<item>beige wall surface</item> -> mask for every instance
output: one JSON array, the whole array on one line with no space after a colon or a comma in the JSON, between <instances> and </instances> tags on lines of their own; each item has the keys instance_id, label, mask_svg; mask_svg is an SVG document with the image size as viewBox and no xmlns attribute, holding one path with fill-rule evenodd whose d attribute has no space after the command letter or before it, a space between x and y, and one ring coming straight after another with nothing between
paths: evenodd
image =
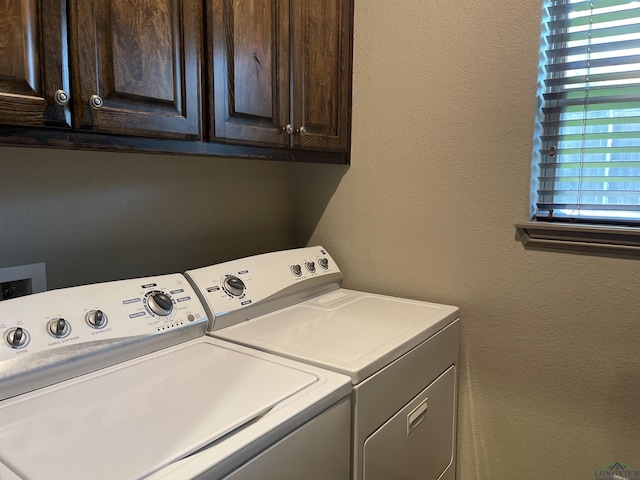
<instances>
[{"instance_id":1,"label":"beige wall surface","mask_svg":"<svg viewBox=\"0 0 640 480\"><path fill-rule=\"evenodd\" d=\"M381 2L356 0L354 66L352 166L297 165L295 218L298 244L324 244L343 270L347 287L458 305L461 309L462 335L458 446L458 478L464 480L594 479L594 472L615 460L640 468L640 305L638 260L525 250L515 239L514 223L527 220L541 6L539 0L473 2L468 0Z\"/></svg>"},{"instance_id":2,"label":"beige wall surface","mask_svg":"<svg viewBox=\"0 0 640 480\"><path fill-rule=\"evenodd\" d=\"M295 168L295 193L289 165L263 162L0 147L0 267L46 261L49 288L176 271L297 244L324 244L342 268L347 287L458 305L462 315L458 478L465 480L594 479L594 471L615 460L640 468L640 417L637 406L640 395L640 302L637 260L524 250L514 239L514 223L527 219L537 66L540 5L538 0L472 2L468 0L380 2L356 0L352 166L300 165Z\"/></svg>"},{"instance_id":3,"label":"beige wall surface","mask_svg":"<svg viewBox=\"0 0 640 480\"><path fill-rule=\"evenodd\" d=\"M292 192L290 166L286 164L241 160L60 150L0 147L0 267L46 262L48 289L95 282L176 272L248 255L291 246Z\"/></svg>"}]
</instances>

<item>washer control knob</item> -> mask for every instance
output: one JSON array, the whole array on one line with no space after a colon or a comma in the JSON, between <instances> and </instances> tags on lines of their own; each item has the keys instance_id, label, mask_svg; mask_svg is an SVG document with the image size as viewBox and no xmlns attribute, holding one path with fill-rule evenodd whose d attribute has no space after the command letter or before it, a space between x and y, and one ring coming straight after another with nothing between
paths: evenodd
<instances>
[{"instance_id":1,"label":"washer control knob","mask_svg":"<svg viewBox=\"0 0 640 480\"><path fill-rule=\"evenodd\" d=\"M290 269L293 274L297 277L300 277L302 274L302 269L300 265L296 264L292 265L291 265Z\"/></svg>"},{"instance_id":2,"label":"washer control knob","mask_svg":"<svg viewBox=\"0 0 640 480\"><path fill-rule=\"evenodd\" d=\"M318 259L318 263L322 269L327 270L329 266L329 262L328 259L323 257L323 258Z\"/></svg>"},{"instance_id":3,"label":"washer control knob","mask_svg":"<svg viewBox=\"0 0 640 480\"><path fill-rule=\"evenodd\" d=\"M102 311L98 309L99 310L94 310L89 313L86 318L87 323L93 328L100 329L107 325L107 316Z\"/></svg>"},{"instance_id":4,"label":"washer control knob","mask_svg":"<svg viewBox=\"0 0 640 480\"><path fill-rule=\"evenodd\" d=\"M228 295L235 297L240 297L245 291L246 287L243 281L237 277L231 275L224 278L223 284L223 288Z\"/></svg>"},{"instance_id":5,"label":"washer control knob","mask_svg":"<svg viewBox=\"0 0 640 480\"><path fill-rule=\"evenodd\" d=\"M170 315L173 310L173 303L170 296L160 291L153 291L148 295L147 302L149 309L155 314L161 316L166 316Z\"/></svg>"},{"instance_id":6,"label":"washer control knob","mask_svg":"<svg viewBox=\"0 0 640 480\"><path fill-rule=\"evenodd\" d=\"M10 329L6 336L6 341L11 347L16 349L24 347L28 341L28 335L27 331L20 327Z\"/></svg>"},{"instance_id":7,"label":"washer control knob","mask_svg":"<svg viewBox=\"0 0 640 480\"><path fill-rule=\"evenodd\" d=\"M315 273L316 271L315 263L313 262L305 262L305 266L307 270L311 273Z\"/></svg>"},{"instance_id":8,"label":"washer control knob","mask_svg":"<svg viewBox=\"0 0 640 480\"><path fill-rule=\"evenodd\" d=\"M48 329L50 334L58 338L62 338L66 336L70 333L71 328L69 323L63 318L57 318L49 322Z\"/></svg>"}]
</instances>

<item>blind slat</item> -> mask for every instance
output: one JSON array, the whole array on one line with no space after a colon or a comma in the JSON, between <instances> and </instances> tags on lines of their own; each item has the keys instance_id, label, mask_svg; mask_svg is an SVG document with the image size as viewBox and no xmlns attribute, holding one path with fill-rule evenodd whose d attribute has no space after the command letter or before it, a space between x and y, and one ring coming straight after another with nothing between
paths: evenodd
<instances>
[{"instance_id":1,"label":"blind slat","mask_svg":"<svg viewBox=\"0 0 640 480\"><path fill-rule=\"evenodd\" d=\"M589 118L585 119L581 118L577 119L563 119L563 127L569 127L583 125L587 127L593 126L604 125L626 125L630 126L634 125L638 125L637 129L640 129L640 116L636 117L624 116L612 117L614 118L609 117ZM557 126L557 120L546 121L540 122L545 130L554 126Z\"/></svg>"},{"instance_id":2,"label":"blind slat","mask_svg":"<svg viewBox=\"0 0 640 480\"><path fill-rule=\"evenodd\" d=\"M640 108L640 99L636 96L618 96L607 98L598 98L588 97L588 113L594 114L597 112L603 112L607 111L614 112L627 109L631 110ZM544 113L550 117L559 113L576 113L584 111L585 101L580 98L564 98L560 95L556 96L549 96L548 106L543 106ZM559 119L551 118L551 120L557 123Z\"/></svg>"},{"instance_id":3,"label":"blind slat","mask_svg":"<svg viewBox=\"0 0 640 480\"><path fill-rule=\"evenodd\" d=\"M631 23L635 19L640 18L640 7L610 11L608 9L598 9L599 2L597 0L593 2L594 6L594 14L590 15L570 16L563 16L559 19L547 22L547 28L551 31L565 30L572 28L590 27L592 29L599 29L601 24L609 24L613 22L626 23ZM572 13L585 13L572 10ZM628 2L625 5L630 5L632 3ZM584 12L588 13L589 9ZM598 13L599 10L603 13ZM621 7L625 6L619 5Z\"/></svg>"},{"instance_id":4,"label":"blind slat","mask_svg":"<svg viewBox=\"0 0 640 480\"><path fill-rule=\"evenodd\" d=\"M581 210L610 211L615 211L619 214L623 212L634 212L638 207L634 205L619 205L611 206L599 204L560 203L540 203L538 206L540 211L553 210L573 210L577 211ZM557 212L554 214L563 216L571 217L570 212L566 213L562 215L562 212ZM615 213L607 216L610 218L616 218Z\"/></svg>"},{"instance_id":5,"label":"blind slat","mask_svg":"<svg viewBox=\"0 0 640 480\"><path fill-rule=\"evenodd\" d=\"M640 71L640 64L638 69L631 71L595 74L589 74L589 79L588 83L591 89L598 85L605 85L625 84L634 82L637 78ZM549 88L551 92L560 90L561 87L578 88L586 84L585 75L580 76L553 78L548 78L544 80L545 84Z\"/></svg>"},{"instance_id":6,"label":"blind slat","mask_svg":"<svg viewBox=\"0 0 640 480\"><path fill-rule=\"evenodd\" d=\"M604 43L597 43L585 44L568 47L568 46L552 51L548 57L549 63L554 64L561 62L563 58L574 56L584 55L588 53L592 55L598 55L606 53L615 52L632 51L640 48L639 39L620 39L613 41L608 41Z\"/></svg>"},{"instance_id":7,"label":"blind slat","mask_svg":"<svg viewBox=\"0 0 640 480\"><path fill-rule=\"evenodd\" d=\"M607 38L620 38L627 35L638 35L638 26L633 25L617 25L592 31L566 32L551 32L546 38L547 44L558 50L572 42L583 42L588 40L597 42ZM554 51L549 53L555 54Z\"/></svg>"},{"instance_id":8,"label":"blind slat","mask_svg":"<svg viewBox=\"0 0 640 480\"><path fill-rule=\"evenodd\" d=\"M556 143L560 144L566 142L573 142L583 140L585 144L594 144L608 140L638 139L640 132L633 130L629 130L627 131L618 131L620 132L607 131L584 133L568 133L557 135L543 135L540 137L544 143Z\"/></svg>"},{"instance_id":9,"label":"blind slat","mask_svg":"<svg viewBox=\"0 0 640 480\"><path fill-rule=\"evenodd\" d=\"M567 8L566 1L561 0L559 1L555 1L549 2L550 5L546 8L550 16L558 16L564 14ZM630 0L600 0L598 3L599 8L604 8L627 5ZM588 11L591 7L591 1L586 0L581 2L574 2L571 6L571 11L578 13L581 12Z\"/></svg>"}]
</instances>

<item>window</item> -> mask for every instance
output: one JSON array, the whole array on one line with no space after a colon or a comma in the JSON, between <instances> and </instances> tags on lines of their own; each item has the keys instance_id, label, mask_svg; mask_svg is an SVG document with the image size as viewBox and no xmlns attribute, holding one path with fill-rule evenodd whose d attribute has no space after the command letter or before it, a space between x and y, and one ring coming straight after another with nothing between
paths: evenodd
<instances>
[{"instance_id":1,"label":"window","mask_svg":"<svg viewBox=\"0 0 640 480\"><path fill-rule=\"evenodd\" d=\"M539 93L541 106L537 127L536 150L534 154L534 177L536 188L532 195L532 215L539 221L567 221L583 223L623 224L640 226L640 1L618 0L546 0L544 11Z\"/></svg>"},{"instance_id":2,"label":"window","mask_svg":"<svg viewBox=\"0 0 640 480\"><path fill-rule=\"evenodd\" d=\"M541 106L537 123L533 164L532 221L516 225L519 239L527 247L594 251L598 253L640 256L640 1L620 0L545 0L542 33L539 98Z\"/></svg>"}]
</instances>

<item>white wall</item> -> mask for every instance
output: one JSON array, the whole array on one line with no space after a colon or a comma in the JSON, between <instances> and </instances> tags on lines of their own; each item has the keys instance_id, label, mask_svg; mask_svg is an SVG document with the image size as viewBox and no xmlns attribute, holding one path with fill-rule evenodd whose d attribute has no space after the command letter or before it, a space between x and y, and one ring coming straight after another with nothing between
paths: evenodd
<instances>
[{"instance_id":1,"label":"white wall","mask_svg":"<svg viewBox=\"0 0 640 480\"><path fill-rule=\"evenodd\" d=\"M274 162L172 156L0 147L0 267L46 262L48 289L94 282L183 271L188 269L243 256L291 246L292 192L290 165Z\"/></svg>"},{"instance_id":2,"label":"white wall","mask_svg":"<svg viewBox=\"0 0 640 480\"><path fill-rule=\"evenodd\" d=\"M345 273L347 287L459 305L462 317L458 478L465 480L594 479L594 471L615 460L640 468L640 415L637 407L640 396L640 297L638 291L640 264L635 260L525 250L515 239L514 223L527 220L541 6L539 0L472 2L468 0L381 2L356 0L352 167L305 165L296 167L296 227L298 244L321 244L328 248Z\"/></svg>"}]
</instances>

